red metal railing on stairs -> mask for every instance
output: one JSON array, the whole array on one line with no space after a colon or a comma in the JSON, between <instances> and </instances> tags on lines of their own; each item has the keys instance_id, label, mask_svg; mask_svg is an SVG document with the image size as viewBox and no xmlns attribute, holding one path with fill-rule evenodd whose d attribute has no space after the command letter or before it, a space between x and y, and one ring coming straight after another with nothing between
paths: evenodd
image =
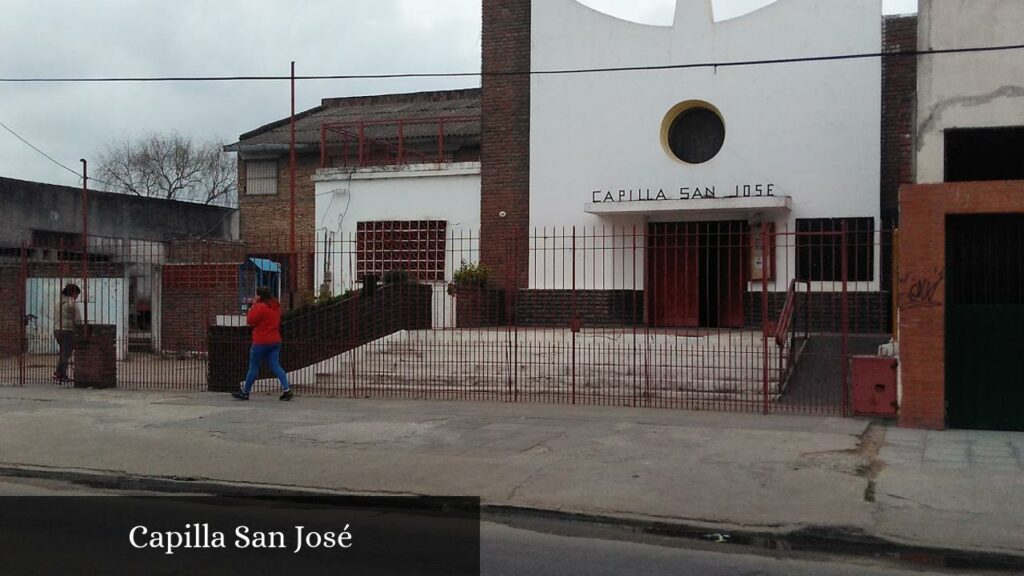
<instances>
[{"instance_id":1,"label":"red metal railing on stairs","mask_svg":"<svg viewBox=\"0 0 1024 576\"><path fill-rule=\"evenodd\" d=\"M793 279L787 291L786 300L774 333L774 339L779 351L778 358L778 367L780 392L784 390L794 371L798 353L796 324L794 318L796 313L797 285L803 283L807 288L807 298L805 298L804 331L802 341L806 342L809 337L810 300L810 282Z\"/></svg>"}]
</instances>

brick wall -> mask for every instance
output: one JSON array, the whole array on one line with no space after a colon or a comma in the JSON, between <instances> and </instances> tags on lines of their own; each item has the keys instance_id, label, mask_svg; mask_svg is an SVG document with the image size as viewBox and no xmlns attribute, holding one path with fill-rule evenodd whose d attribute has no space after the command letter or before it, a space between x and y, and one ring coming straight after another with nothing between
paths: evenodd
<instances>
[{"instance_id":1,"label":"brick wall","mask_svg":"<svg viewBox=\"0 0 1024 576\"><path fill-rule=\"evenodd\" d=\"M900 362L903 396L899 422L902 426L940 429L946 426L945 397L945 315L946 287L945 283L946 217L951 214L1024 213L1024 182L982 182L902 186L900 193L901 240L899 254L900 286L899 298ZM938 282L931 300L924 302L911 296L912 285L921 281Z\"/></svg>"},{"instance_id":2,"label":"brick wall","mask_svg":"<svg viewBox=\"0 0 1024 576\"><path fill-rule=\"evenodd\" d=\"M164 351L186 352L207 350L206 339L207 327L215 323L217 315L236 315L241 313L238 297L238 270L240 262L230 263L184 264L168 264L163 269L161 316L161 344Z\"/></svg>"},{"instance_id":3,"label":"brick wall","mask_svg":"<svg viewBox=\"0 0 1024 576\"><path fill-rule=\"evenodd\" d=\"M290 165L288 155L278 157L278 186L276 195L257 195L251 196L246 194L246 173L244 160L239 162L239 182L240 232L241 240L248 244L263 244L271 242L284 246L288 246L290 232ZM315 186L312 179L320 165L319 154L298 154L297 159L296 182L296 241L307 241L314 234L315 220Z\"/></svg>"},{"instance_id":4,"label":"brick wall","mask_svg":"<svg viewBox=\"0 0 1024 576\"><path fill-rule=\"evenodd\" d=\"M245 161L239 161L239 187L240 235L242 242L249 246L250 253L286 253L290 251L290 165L288 155L278 158L278 186L277 195L246 195ZM299 251L314 245L315 211L315 185L312 179L320 165L319 154L301 154L297 156L295 227L296 246ZM310 259L299 257L296 275L296 302L292 303L287 297L282 299L284 305L289 309L313 298L314 290L310 277Z\"/></svg>"},{"instance_id":5,"label":"brick wall","mask_svg":"<svg viewBox=\"0 0 1024 576\"><path fill-rule=\"evenodd\" d=\"M644 324L644 291L618 290L580 290L575 292L575 299L572 290L520 290L516 304L516 319L520 326L553 327L571 327L574 311L583 328L610 327L624 327Z\"/></svg>"},{"instance_id":6,"label":"brick wall","mask_svg":"<svg viewBox=\"0 0 1024 576\"><path fill-rule=\"evenodd\" d=\"M240 243L187 240L167 244L167 263L162 270L161 299L161 344L164 351L180 352L203 351L207 349L206 341L207 327L215 323L217 315L236 315L241 313L238 298L238 269L245 259L248 247Z\"/></svg>"},{"instance_id":7,"label":"brick wall","mask_svg":"<svg viewBox=\"0 0 1024 576\"><path fill-rule=\"evenodd\" d=\"M916 105L917 73L917 57L893 56L882 59L882 131L881 154L881 227L888 230L896 227L899 220L899 186L913 182L913 139L914 125L913 121ZM913 51L917 49L917 16L890 16L883 19L883 52Z\"/></svg>"},{"instance_id":8,"label":"brick wall","mask_svg":"<svg viewBox=\"0 0 1024 576\"><path fill-rule=\"evenodd\" d=\"M914 118L916 110L917 72L917 57L894 56L882 59L882 121L880 202L881 226L882 230L891 230L899 227L899 189L901 185L914 183ZM883 19L883 52L913 51L917 49L918 16L890 16ZM892 250L884 247L881 251L881 274L882 288L889 291L892 287Z\"/></svg>"},{"instance_id":9,"label":"brick wall","mask_svg":"<svg viewBox=\"0 0 1024 576\"><path fill-rule=\"evenodd\" d=\"M21 278L22 270L20 266L0 266L0 355L13 355L21 352L21 338L24 325L24 307L25 301L24 288Z\"/></svg>"},{"instance_id":10,"label":"brick wall","mask_svg":"<svg viewBox=\"0 0 1024 576\"><path fill-rule=\"evenodd\" d=\"M481 89L469 88L458 90L426 91L414 93L396 94L382 94L335 98L326 98L322 100L322 106L326 107L357 106L363 106L400 103L441 102L453 100L479 98ZM281 123L287 125L287 119Z\"/></svg>"},{"instance_id":11,"label":"brick wall","mask_svg":"<svg viewBox=\"0 0 1024 576\"><path fill-rule=\"evenodd\" d=\"M482 82L481 261L491 267L505 289L524 288L528 283L528 251L523 249L509 252L509 246L527 247L530 215L529 181L530 167L530 93L531 45L531 0L482 0L482 69L484 74ZM500 218L500 212L506 212L506 217Z\"/></svg>"}]
</instances>

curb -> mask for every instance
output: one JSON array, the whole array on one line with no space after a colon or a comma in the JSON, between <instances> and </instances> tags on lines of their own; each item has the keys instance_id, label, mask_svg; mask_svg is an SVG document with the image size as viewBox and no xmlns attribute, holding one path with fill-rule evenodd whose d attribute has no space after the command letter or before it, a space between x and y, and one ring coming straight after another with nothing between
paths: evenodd
<instances>
[{"instance_id":1,"label":"curb","mask_svg":"<svg viewBox=\"0 0 1024 576\"><path fill-rule=\"evenodd\" d=\"M806 526L789 529L782 527L775 531L684 521L586 513L483 503L480 509L483 518L510 525L524 520L552 526L570 524L630 533L640 536L657 537L752 549L770 552L823 553L937 568L987 570L1018 573L1024 572L1024 555L986 551L960 550L910 544L873 536L858 528L838 526ZM437 498L425 495L405 493L348 491L229 482L203 478L143 476L121 472L0 465L0 477L61 481L97 489L157 492L169 494L210 495L239 498L277 498L281 499L335 496L365 497L402 496L429 502ZM541 527L537 531L559 533L565 530L546 530Z\"/></svg>"}]
</instances>

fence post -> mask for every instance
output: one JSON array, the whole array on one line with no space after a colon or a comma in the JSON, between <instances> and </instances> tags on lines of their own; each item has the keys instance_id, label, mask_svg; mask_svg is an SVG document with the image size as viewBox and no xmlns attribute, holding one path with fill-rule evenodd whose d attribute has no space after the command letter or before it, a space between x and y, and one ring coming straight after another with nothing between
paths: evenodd
<instances>
[{"instance_id":1,"label":"fence post","mask_svg":"<svg viewBox=\"0 0 1024 576\"><path fill-rule=\"evenodd\" d=\"M578 327L577 306L576 299L577 295L576 272L576 226L574 225L572 229L572 250L571 257L573 270L572 271L572 286L571 301L572 311L571 327L572 345L571 368L571 392L572 404L576 405L577 399L576 394L577 374L577 335Z\"/></svg>"},{"instance_id":2,"label":"fence post","mask_svg":"<svg viewBox=\"0 0 1024 576\"><path fill-rule=\"evenodd\" d=\"M22 387L25 383L25 366L27 350L27 278L28 274L27 251L24 240L21 245L20 254L20 276L19 287L17 293L20 294L19 305L20 316L19 321L20 326L18 344L18 384Z\"/></svg>"},{"instance_id":3,"label":"fence post","mask_svg":"<svg viewBox=\"0 0 1024 576\"><path fill-rule=\"evenodd\" d=\"M633 388L633 405L635 408L638 404L639 374L639 367L638 362L636 314L637 306L637 265L636 254L637 250L636 241L636 225L634 224L632 230L632 298L631 321L633 341L633 348L632 352L634 385Z\"/></svg>"},{"instance_id":4,"label":"fence post","mask_svg":"<svg viewBox=\"0 0 1024 576\"><path fill-rule=\"evenodd\" d=\"M88 181L87 162L85 159L81 159L83 170L82 176L83 180L82 191L82 277L83 324L85 336L88 337L89 331L89 286L88 261L89 257L88 246Z\"/></svg>"},{"instance_id":5,"label":"fence post","mask_svg":"<svg viewBox=\"0 0 1024 576\"><path fill-rule=\"evenodd\" d=\"M847 221L843 220L841 226L841 277L842 281L841 304L841 370L843 399L842 400L842 416L848 416L850 411L849 384L848 378L849 367L848 352L849 320L848 297L848 254Z\"/></svg>"},{"instance_id":6,"label":"fence post","mask_svg":"<svg viewBox=\"0 0 1024 576\"><path fill-rule=\"evenodd\" d=\"M762 290L762 347L763 411L765 414L769 413L769 371L768 336L769 332L768 293L768 288L767 275L762 273L761 278ZM762 225L762 245L766 252L769 242L768 225Z\"/></svg>"},{"instance_id":7,"label":"fence post","mask_svg":"<svg viewBox=\"0 0 1024 576\"><path fill-rule=\"evenodd\" d=\"M806 284L807 288L805 307L805 335L805 341L809 341L809 335L811 324L811 317L812 305L811 301L812 295L811 284L809 280Z\"/></svg>"}]
</instances>

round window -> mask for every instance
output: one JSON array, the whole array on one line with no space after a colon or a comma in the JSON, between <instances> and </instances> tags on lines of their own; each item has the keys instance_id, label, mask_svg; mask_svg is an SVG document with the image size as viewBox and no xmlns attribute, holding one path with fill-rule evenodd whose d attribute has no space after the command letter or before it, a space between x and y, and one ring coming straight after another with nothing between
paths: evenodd
<instances>
[{"instance_id":1,"label":"round window","mask_svg":"<svg viewBox=\"0 0 1024 576\"><path fill-rule=\"evenodd\" d=\"M718 112L708 104L701 102L683 106L680 112L677 107L665 120L670 120L666 136L666 144L669 151L681 161L692 164L699 164L709 161L717 155L723 146L725 138L725 127L722 119Z\"/></svg>"}]
</instances>

